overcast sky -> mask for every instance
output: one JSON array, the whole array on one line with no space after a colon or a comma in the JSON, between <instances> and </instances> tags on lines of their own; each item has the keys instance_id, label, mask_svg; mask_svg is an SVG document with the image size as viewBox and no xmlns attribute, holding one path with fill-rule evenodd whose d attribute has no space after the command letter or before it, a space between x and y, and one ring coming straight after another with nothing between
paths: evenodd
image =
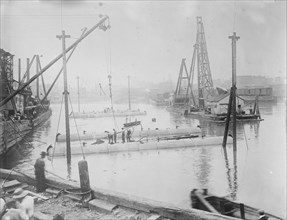
<instances>
[{"instance_id":1,"label":"overcast sky","mask_svg":"<svg viewBox=\"0 0 287 220\"><path fill-rule=\"evenodd\" d=\"M171 78L175 83L177 79L182 58L186 58L189 67L191 60L196 37L196 16L202 16L212 74L213 79L226 79L231 77L231 40L227 38L235 31L240 38L237 44L237 75L260 75L273 77L286 75L286 1L171 1L66 1L36 0L32 1L24 0L1 0L1 48L14 54L15 76L17 72L18 58L22 58L22 68L26 65L26 58L37 54L44 55L41 58L43 67L61 52L61 41L55 37L60 34L62 29L72 37L65 42L68 47L81 35L81 30L85 27L90 28L98 22L100 13L110 16L111 30L104 32L97 29L89 37L79 44L67 67L69 84L76 85L76 77L79 76L83 85L93 86L99 83L106 84L108 74L112 74L113 84L127 84L127 76L130 75L133 83L138 84L144 81L160 82ZM61 62L45 73L45 81L51 81L59 70Z\"/></svg>"}]
</instances>

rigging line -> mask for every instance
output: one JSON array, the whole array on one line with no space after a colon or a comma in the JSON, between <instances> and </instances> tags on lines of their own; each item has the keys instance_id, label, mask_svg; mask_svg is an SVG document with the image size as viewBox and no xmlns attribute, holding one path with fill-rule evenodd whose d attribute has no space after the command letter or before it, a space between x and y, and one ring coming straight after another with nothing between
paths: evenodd
<instances>
[{"instance_id":1,"label":"rigging line","mask_svg":"<svg viewBox=\"0 0 287 220\"><path fill-rule=\"evenodd\" d=\"M108 74L112 74L108 71L110 71L109 65L109 61L108 48L108 39L105 39L105 53L106 65L106 69Z\"/></svg>"},{"instance_id":2,"label":"rigging line","mask_svg":"<svg viewBox=\"0 0 287 220\"><path fill-rule=\"evenodd\" d=\"M83 157L84 161L85 159L85 155L83 149L82 143L79 133L78 128L75 117L74 118L74 114L72 114L74 121L77 132L77 133L79 140L80 144ZM74 112L73 109L72 103L70 97L71 96L68 96L69 98L71 108L72 112Z\"/></svg>"},{"instance_id":3,"label":"rigging line","mask_svg":"<svg viewBox=\"0 0 287 220\"><path fill-rule=\"evenodd\" d=\"M111 43L111 32L110 34L111 30L109 30L108 33L108 42L109 46L108 44L109 48L109 60L110 74L112 74L112 59L111 52L112 54Z\"/></svg>"},{"instance_id":4,"label":"rigging line","mask_svg":"<svg viewBox=\"0 0 287 220\"><path fill-rule=\"evenodd\" d=\"M51 161L51 165L53 166L53 162L55 150L56 146L57 136L59 128L61 116L62 108L63 104L63 100L64 94L62 94L62 98L61 103L60 112L58 120L56 135L56 136L53 147L53 152Z\"/></svg>"}]
</instances>

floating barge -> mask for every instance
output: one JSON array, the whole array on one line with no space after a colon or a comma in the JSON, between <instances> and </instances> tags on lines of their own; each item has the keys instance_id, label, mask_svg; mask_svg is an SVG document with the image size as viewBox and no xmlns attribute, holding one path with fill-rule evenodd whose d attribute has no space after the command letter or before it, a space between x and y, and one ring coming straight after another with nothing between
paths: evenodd
<instances>
[{"instance_id":1,"label":"floating barge","mask_svg":"<svg viewBox=\"0 0 287 220\"><path fill-rule=\"evenodd\" d=\"M193 111L189 112L185 112L185 116L189 116L203 119L208 120L219 123L226 123L227 113L221 114L214 114L206 113L205 111L201 111L195 112L197 111ZM260 121L264 120L260 117L260 114L240 114L242 115L237 114L236 117L237 121L240 122L249 122ZM231 117L232 119L232 116Z\"/></svg>"}]
</instances>

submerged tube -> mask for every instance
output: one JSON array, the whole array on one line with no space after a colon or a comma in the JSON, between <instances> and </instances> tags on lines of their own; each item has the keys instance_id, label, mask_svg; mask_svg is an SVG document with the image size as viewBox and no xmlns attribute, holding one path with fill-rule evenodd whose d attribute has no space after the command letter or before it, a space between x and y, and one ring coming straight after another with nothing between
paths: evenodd
<instances>
[{"instance_id":1,"label":"submerged tube","mask_svg":"<svg viewBox=\"0 0 287 220\"><path fill-rule=\"evenodd\" d=\"M137 130L133 131L131 135L133 139L139 139L145 137L149 138L153 138L173 136L179 136L186 135L201 134L201 129L197 127L193 128L180 128L176 129L156 130ZM103 132L92 132L90 133L86 132L85 134L81 134L80 137L81 140L94 140L107 138L107 133ZM66 135L64 134L59 134L57 137L57 142L65 142L66 140ZM70 136L70 140L73 141L78 141L79 139L77 134L71 134ZM117 135L117 139L121 141L121 137L122 133L118 131Z\"/></svg>"},{"instance_id":2,"label":"submerged tube","mask_svg":"<svg viewBox=\"0 0 287 220\"><path fill-rule=\"evenodd\" d=\"M111 117L123 117L132 116L145 115L147 114L146 111L132 110L128 110L130 111L117 111L111 112L113 111L103 112L75 112L70 115L70 117L79 118L94 118Z\"/></svg>"},{"instance_id":3,"label":"submerged tube","mask_svg":"<svg viewBox=\"0 0 287 220\"><path fill-rule=\"evenodd\" d=\"M218 137L213 137L195 138L180 140L158 141L160 142L155 141L144 143L137 142L121 143L111 144L105 143L97 145L87 145L83 147L84 154L97 154L101 153L124 152L135 151L150 150L169 149L176 148L180 148L193 147L206 146L221 145L223 140L222 136ZM52 156L54 151L54 157L62 156L66 156L66 146L58 146L54 149L50 148L48 152L48 156ZM77 145L71 146L71 155L81 155L82 151L81 146ZM228 136L227 140L227 144L232 144L232 138Z\"/></svg>"}]
</instances>

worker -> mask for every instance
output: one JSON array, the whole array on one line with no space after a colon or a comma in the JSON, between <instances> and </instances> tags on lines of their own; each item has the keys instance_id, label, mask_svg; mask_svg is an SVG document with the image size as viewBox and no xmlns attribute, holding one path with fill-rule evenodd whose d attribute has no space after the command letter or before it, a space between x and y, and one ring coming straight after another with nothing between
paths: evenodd
<instances>
[{"instance_id":1,"label":"worker","mask_svg":"<svg viewBox=\"0 0 287 220\"><path fill-rule=\"evenodd\" d=\"M12 197L15 201L15 207L8 209L7 208L7 213L1 218L4 220L9 220L13 219L18 220L31 220L33 219L34 211L34 201L33 197L28 195L29 192L26 190L21 189L23 188L17 188L14 192Z\"/></svg>"},{"instance_id":2,"label":"worker","mask_svg":"<svg viewBox=\"0 0 287 220\"><path fill-rule=\"evenodd\" d=\"M0 188L0 220L1 218L4 213L5 213L6 209L6 203L4 195L4 190L3 192L2 188Z\"/></svg>"},{"instance_id":3,"label":"worker","mask_svg":"<svg viewBox=\"0 0 287 220\"><path fill-rule=\"evenodd\" d=\"M122 143L125 143L125 131L123 127L122 130Z\"/></svg>"},{"instance_id":4,"label":"worker","mask_svg":"<svg viewBox=\"0 0 287 220\"><path fill-rule=\"evenodd\" d=\"M113 129L113 133L114 143L116 143L117 135L117 133L115 129Z\"/></svg>"},{"instance_id":5,"label":"worker","mask_svg":"<svg viewBox=\"0 0 287 220\"><path fill-rule=\"evenodd\" d=\"M45 160L44 160L46 156L46 152L41 152L41 157L37 159L34 166L35 170L36 186L37 193L38 192L42 192L46 190L46 186L45 169Z\"/></svg>"},{"instance_id":6,"label":"worker","mask_svg":"<svg viewBox=\"0 0 287 220\"><path fill-rule=\"evenodd\" d=\"M262 210L259 211L259 216L258 220L268 220L268 216L266 216L264 211Z\"/></svg>"},{"instance_id":7,"label":"worker","mask_svg":"<svg viewBox=\"0 0 287 220\"><path fill-rule=\"evenodd\" d=\"M126 137L128 143L129 142L130 142L131 135L131 131L132 130L128 129Z\"/></svg>"}]
</instances>

